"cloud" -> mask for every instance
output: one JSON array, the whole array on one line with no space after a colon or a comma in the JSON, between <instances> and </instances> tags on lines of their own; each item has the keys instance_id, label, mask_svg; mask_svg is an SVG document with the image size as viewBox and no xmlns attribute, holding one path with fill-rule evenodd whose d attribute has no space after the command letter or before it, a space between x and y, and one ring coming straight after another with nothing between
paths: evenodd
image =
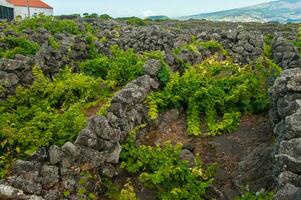
<instances>
[{"instance_id":1,"label":"cloud","mask_svg":"<svg viewBox=\"0 0 301 200\"><path fill-rule=\"evenodd\" d=\"M143 10L142 16L145 18L146 17L158 15L159 14L155 11L151 10L145 10L144 12Z\"/></svg>"}]
</instances>

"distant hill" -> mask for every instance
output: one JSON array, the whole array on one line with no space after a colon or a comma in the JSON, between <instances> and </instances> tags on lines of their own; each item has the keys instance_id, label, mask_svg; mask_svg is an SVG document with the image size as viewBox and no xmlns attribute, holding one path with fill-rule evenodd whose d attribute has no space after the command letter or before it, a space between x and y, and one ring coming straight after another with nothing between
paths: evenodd
<instances>
[{"instance_id":1,"label":"distant hill","mask_svg":"<svg viewBox=\"0 0 301 200\"><path fill-rule=\"evenodd\" d=\"M271 22L271 21L284 23L293 22L301 22L301 0L280 0L276 1L272 1L267 3L258 4L258 5L235 9L228 10L216 12L193 15L189 16L180 17L178 18L182 20L195 19L203 19L215 21L222 21L245 22Z\"/></svg>"},{"instance_id":2,"label":"distant hill","mask_svg":"<svg viewBox=\"0 0 301 200\"><path fill-rule=\"evenodd\" d=\"M145 19L156 21L154 20L165 20L169 19L169 17L162 15L158 15L160 16L150 16Z\"/></svg>"}]
</instances>

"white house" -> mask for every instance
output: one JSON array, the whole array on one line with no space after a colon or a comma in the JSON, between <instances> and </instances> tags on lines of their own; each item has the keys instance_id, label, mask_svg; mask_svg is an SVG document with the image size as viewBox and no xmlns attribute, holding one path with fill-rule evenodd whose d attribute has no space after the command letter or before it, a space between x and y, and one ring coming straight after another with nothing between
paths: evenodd
<instances>
[{"instance_id":1,"label":"white house","mask_svg":"<svg viewBox=\"0 0 301 200\"><path fill-rule=\"evenodd\" d=\"M40 0L0 0L0 18L9 19L12 17L10 12L11 12L13 8L13 18L17 16L21 16L23 18L34 15L44 13L42 14L49 15L53 15L53 8L44 2Z\"/></svg>"}]
</instances>

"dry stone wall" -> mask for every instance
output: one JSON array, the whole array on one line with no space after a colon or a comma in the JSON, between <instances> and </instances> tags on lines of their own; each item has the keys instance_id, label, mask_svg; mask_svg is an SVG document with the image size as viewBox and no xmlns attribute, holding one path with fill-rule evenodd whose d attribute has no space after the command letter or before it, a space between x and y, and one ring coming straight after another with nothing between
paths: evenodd
<instances>
[{"instance_id":1,"label":"dry stone wall","mask_svg":"<svg viewBox=\"0 0 301 200\"><path fill-rule=\"evenodd\" d=\"M125 50L130 48L137 52L153 51L157 50L165 52L167 64L177 69L179 59L191 64L199 63L199 61L211 55L211 52L205 49L201 49L202 55L197 55L192 52L184 51L178 56L173 55L172 50L183 45L191 43L193 34L200 41L205 41L214 40L222 44L234 61L238 63L245 64L255 60L262 55L263 49L263 34L259 31L250 31L238 26L225 29L218 29L213 32L210 30L203 32L197 32L198 28L196 27L191 31L184 29L176 29L173 27L165 27L157 25L145 26L140 27L127 25L121 22L110 20L105 21L93 19L87 19L83 20L77 20L79 27L83 27L84 23L89 23L96 31L96 37L99 41L94 42L99 53L110 55L110 46L116 45ZM78 71L78 62L89 58L88 52L89 50L89 45L86 40L85 35L74 36L67 33L58 33L53 35L45 29L41 29L34 31L30 29L22 31L29 39L40 44L40 50L32 57L17 56L14 60L0 59L0 84L4 86L5 90L0 95L0 100L5 98L9 95L14 94L17 85L30 85L33 80L31 68L34 65L41 67L45 75L52 77L67 65L73 67L74 71ZM48 41L49 37L55 38L59 44L59 48L55 48L51 47ZM10 31L1 33L3 35L19 35ZM296 64L294 55L289 65ZM275 56L275 61L281 59L276 56ZM288 63L285 61L281 58L282 63Z\"/></svg>"},{"instance_id":2,"label":"dry stone wall","mask_svg":"<svg viewBox=\"0 0 301 200\"><path fill-rule=\"evenodd\" d=\"M145 70L146 74L129 83L119 92L113 98L106 117L102 116L91 117L88 122L86 128L82 130L74 143L70 142L65 143L61 148L57 146L52 146L48 149L41 149L29 158L25 160L16 161L13 168L11 176L4 181L0 182L0 199L44 199L51 200L63 198L68 190L68 199L87 199L89 192L97 195L102 192L102 188L100 188L98 174L103 174L110 177L117 175L118 171L116 165L119 161L119 155L121 151L121 144L126 138L128 133L136 126L144 123L148 124L147 109L143 103L147 95L150 91L158 89L159 85L155 77L162 66L158 66L159 61L151 60L145 66ZM91 175L85 183L81 185L81 180L87 178L87 172ZM78 195L78 191L84 188L87 193ZM157 68L148 69L155 64Z\"/></svg>"},{"instance_id":3,"label":"dry stone wall","mask_svg":"<svg viewBox=\"0 0 301 200\"><path fill-rule=\"evenodd\" d=\"M301 68L294 68L292 69L288 69L283 71L280 76L275 82L274 86L270 89L271 105L271 110L270 114L274 129L276 139L275 154L275 163L274 167L277 181L279 186L279 190L275 196L275 200L294 200L301 199L301 178L300 174L301 170L301 117Z\"/></svg>"},{"instance_id":4,"label":"dry stone wall","mask_svg":"<svg viewBox=\"0 0 301 200\"><path fill-rule=\"evenodd\" d=\"M299 68L301 65L301 59L297 48L292 45L287 39L280 35L276 35L272 41L272 45L271 43L272 49L272 53L274 62L284 69L297 68Z\"/></svg>"}]
</instances>

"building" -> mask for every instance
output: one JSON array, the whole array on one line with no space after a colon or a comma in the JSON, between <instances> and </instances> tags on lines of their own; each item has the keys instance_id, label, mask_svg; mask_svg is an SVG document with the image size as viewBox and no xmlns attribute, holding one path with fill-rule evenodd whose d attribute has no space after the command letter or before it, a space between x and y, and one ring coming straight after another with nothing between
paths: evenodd
<instances>
[{"instance_id":1,"label":"building","mask_svg":"<svg viewBox=\"0 0 301 200\"><path fill-rule=\"evenodd\" d=\"M40 0L0 0L0 19L6 19L11 20L16 17L19 16L24 19L26 17L36 15L38 14L53 15L53 8L44 2Z\"/></svg>"}]
</instances>

